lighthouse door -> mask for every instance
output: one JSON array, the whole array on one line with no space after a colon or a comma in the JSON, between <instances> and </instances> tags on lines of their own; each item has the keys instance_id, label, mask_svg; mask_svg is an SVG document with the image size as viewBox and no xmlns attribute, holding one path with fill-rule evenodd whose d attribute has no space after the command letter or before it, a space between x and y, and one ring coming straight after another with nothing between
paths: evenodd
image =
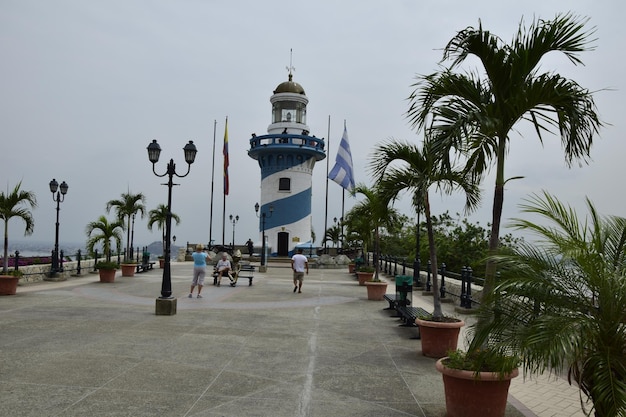
<instances>
[{"instance_id":1,"label":"lighthouse door","mask_svg":"<svg viewBox=\"0 0 626 417\"><path fill-rule=\"evenodd\" d=\"M279 232L278 235L278 242L277 255L280 256L288 256L288 252L289 248L288 249L289 233L287 232Z\"/></svg>"}]
</instances>

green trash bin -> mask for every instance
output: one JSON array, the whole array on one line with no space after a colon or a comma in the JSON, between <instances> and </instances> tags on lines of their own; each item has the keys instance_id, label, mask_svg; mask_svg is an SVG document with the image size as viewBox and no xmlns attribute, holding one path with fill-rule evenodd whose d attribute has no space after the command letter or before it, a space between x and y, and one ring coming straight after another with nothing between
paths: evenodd
<instances>
[{"instance_id":1,"label":"green trash bin","mask_svg":"<svg viewBox=\"0 0 626 417\"><path fill-rule=\"evenodd\" d=\"M398 306L406 306L411 305L412 299L413 277L408 275L395 275L396 289L396 302Z\"/></svg>"}]
</instances>

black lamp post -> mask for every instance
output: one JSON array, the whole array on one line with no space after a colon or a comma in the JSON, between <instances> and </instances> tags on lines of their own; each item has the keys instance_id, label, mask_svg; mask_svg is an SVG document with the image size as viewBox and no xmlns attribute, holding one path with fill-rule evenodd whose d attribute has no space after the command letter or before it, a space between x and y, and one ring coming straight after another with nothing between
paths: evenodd
<instances>
[{"instance_id":1,"label":"black lamp post","mask_svg":"<svg viewBox=\"0 0 626 417\"><path fill-rule=\"evenodd\" d=\"M171 251L170 243L171 239L171 223L172 213L171 209L172 197L173 177L176 176L182 178L189 174L191 165L195 160L197 149L192 140L183 148L185 161L188 165L187 172L183 175L176 174L176 167L172 158L167 165L165 174L156 174L155 165L159 159L161 148L155 139L147 146L149 160L152 164L154 174L158 177L168 176L168 180L167 184L162 184L168 186L168 198L165 231L166 229L165 242L164 265L161 292L161 299L176 299L172 297L171 280L171 271L170 267ZM157 307L157 315L159 313ZM173 312L175 313L175 307Z\"/></svg>"},{"instance_id":2,"label":"black lamp post","mask_svg":"<svg viewBox=\"0 0 626 417\"><path fill-rule=\"evenodd\" d=\"M274 210L273 205L270 204L269 209L269 216L266 215L266 212L261 212L259 216L259 211L260 207L257 201L255 205L255 211L257 215L261 220L262 226L262 245L261 262L261 266L266 266L266 246L265 231L265 227L266 217L268 218L272 216L273 210Z\"/></svg>"},{"instance_id":3,"label":"black lamp post","mask_svg":"<svg viewBox=\"0 0 626 417\"><path fill-rule=\"evenodd\" d=\"M233 249L234 251L235 241L235 226L239 219L239 215L233 216L232 213L229 217L229 218L232 223L233 228L232 239L232 243Z\"/></svg>"},{"instance_id":4,"label":"black lamp post","mask_svg":"<svg viewBox=\"0 0 626 417\"><path fill-rule=\"evenodd\" d=\"M64 197L69 189L68 184L64 181L59 185L57 181L54 179L49 183L49 187L53 197L53 199L56 203L56 213L55 236L55 241L54 252L52 260L51 271L51 276L58 272L60 272L59 263L59 219L60 203L64 201Z\"/></svg>"}]
</instances>

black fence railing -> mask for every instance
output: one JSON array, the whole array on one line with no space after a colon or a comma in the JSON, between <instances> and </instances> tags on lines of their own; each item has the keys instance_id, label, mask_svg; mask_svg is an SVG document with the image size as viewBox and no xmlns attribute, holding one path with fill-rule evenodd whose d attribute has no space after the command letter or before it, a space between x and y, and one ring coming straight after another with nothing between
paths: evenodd
<instances>
[{"instance_id":1,"label":"black fence railing","mask_svg":"<svg viewBox=\"0 0 626 417\"><path fill-rule=\"evenodd\" d=\"M444 299L448 296L458 298L460 307L464 308L471 309L473 305L480 305L479 300L472 298L472 284L482 286L484 282L483 278L473 276L472 268L467 266L462 267L460 273L452 272L447 270L445 262L442 262L438 272L440 297ZM378 266L380 270L386 274L395 276L399 275L400 267L402 272L401 275L406 275L407 263L407 258L388 255L381 255ZM433 273L430 259L426 265L426 269L413 274L414 280L414 286L423 286L426 291L432 291L432 277ZM447 290L446 278L452 278L461 282L461 287L460 294L453 292ZM426 272L426 282L422 285L421 278L422 280L421 272ZM417 261L418 269L421 264Z\"/></svg>"}]
</instances>

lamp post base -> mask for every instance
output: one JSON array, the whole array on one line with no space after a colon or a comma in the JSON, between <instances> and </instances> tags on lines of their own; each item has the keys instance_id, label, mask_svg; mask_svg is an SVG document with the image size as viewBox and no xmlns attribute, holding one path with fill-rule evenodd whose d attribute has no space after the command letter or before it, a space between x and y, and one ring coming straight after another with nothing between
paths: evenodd
<instances>
[{"instance_id":1,"label":"lamp post base","mask_svg":"<svg viewBox=\"0 0 626 417\"><path fill-rule=\"evenodd\" d=\"M259 272L264 273L267 271L267 267L266 265L262 265L260 266L259 267Z\"/></svg>"},{"instance_id":2,"label":"lamp post base","mask_svg":"<svg viewBox=\"0 0 626 417\"><path fill-rule=\"evenodd\" d=\"M177 310L177 299L173 297L171 298L156 298L155 313L157 315L167 315L171 316L176 314Z\"/></svg>"}]
</instances>

